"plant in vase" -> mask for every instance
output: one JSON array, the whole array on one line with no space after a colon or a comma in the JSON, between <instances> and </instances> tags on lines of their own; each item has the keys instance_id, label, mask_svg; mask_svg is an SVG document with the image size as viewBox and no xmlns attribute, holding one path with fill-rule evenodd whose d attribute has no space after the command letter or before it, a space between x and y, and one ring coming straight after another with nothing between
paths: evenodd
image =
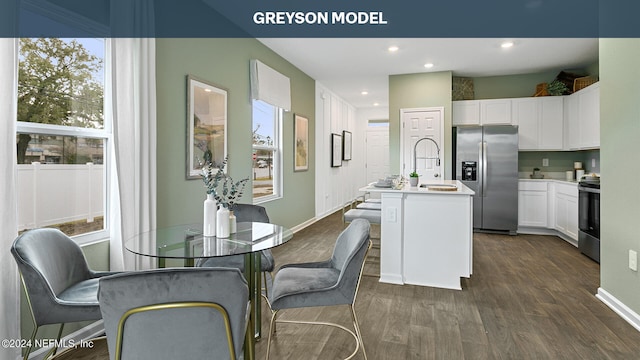
<instances>
[{"instance_id":1,"label":"plant in vase","mask_svg":"<svg viewBox=\"0 0 640 360\"><path fill-rule=\"evenodd\" d=\"M219 201L222 205L220 210L218 212L218 222L225 218L228 219L229 228L225 229L224 227L224 223L220 223L219 227L220 231L224 237L236 232L236 219L233 213L233 207L237 200L242 197L244 189L250 178L247 178L234 182L230 176L225 175L223 183L222 192L219 197Z\"/></svg>"},{"instance_id":2,"label":"plant in vase","mask_svg":"<svg viewBox=\"0 0 640 360\"><path fill-rule=\"evenodd\" d=\"M413 172L409 174L410 182L410 186L414 187L418 185L419 177L418 173L415 171L413 171Z\"/></svg>"},{"instance_id":3,"label":"plant in vase","mask_svg":"<svg viewBox=\"0 0 640 360\"><path fill-rule=\"evenodd\" d=\"M217 201L217 190L220 180L224 178L224 169L228 160L225 158L221 165L215 167L210 156L204 163L200 162L202 178L206 189L207 198L204 202L203 229L203 236L216 236L216 231Z\"/></svg>"}]
</instances>

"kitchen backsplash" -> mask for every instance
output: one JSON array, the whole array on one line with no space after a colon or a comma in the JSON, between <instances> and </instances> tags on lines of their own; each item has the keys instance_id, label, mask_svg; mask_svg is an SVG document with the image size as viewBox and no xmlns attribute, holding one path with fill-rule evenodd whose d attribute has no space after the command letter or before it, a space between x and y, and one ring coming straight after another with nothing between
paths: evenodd
<instances>
[{"instance_id":1,"label":"kitchen backsplash","mask_svg":"<svg viewBox=\"0 0 640 360\"><path fill-rule=\"evenodd\" d=\"M574 162L581 162L586 173L600 173L600 150L586 150L584 151L577 151L519 152L519 173L531 174L534 168L539 168L542 175L547 174L546 178L562 178L565 172L574 169ZM544 159L548 159L548 166L544 166Z\"/></svg>"}]
</instances>

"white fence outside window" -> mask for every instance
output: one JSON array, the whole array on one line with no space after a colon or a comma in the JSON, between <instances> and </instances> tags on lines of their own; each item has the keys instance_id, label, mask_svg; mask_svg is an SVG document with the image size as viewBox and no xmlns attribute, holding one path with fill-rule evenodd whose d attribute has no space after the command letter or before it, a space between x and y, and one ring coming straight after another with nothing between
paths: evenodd
<instances>
[{"instance_id":1,"label":"white fence outside window","mask_svg":"<svg viewBox=\"0 0 640 360\"><path fill-rule=\"evenodd\" d=\"M104 165L89 163L84 165L66 164L47 164L33 163L29 165L17 165L18 203L18 222L19 230L29 229L86 219L87 222L93 222L95 217L104 216Z\"/></svg>"}]
</instances>

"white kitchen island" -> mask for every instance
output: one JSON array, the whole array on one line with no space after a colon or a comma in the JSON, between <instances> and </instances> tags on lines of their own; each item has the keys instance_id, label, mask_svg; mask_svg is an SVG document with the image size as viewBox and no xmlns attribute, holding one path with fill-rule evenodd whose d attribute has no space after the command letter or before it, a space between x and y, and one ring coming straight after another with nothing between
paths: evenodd
<instances>
[{"instance_id":1,"label":"white kitchen island","mask_svg":"<svg viewBox=\"0 0 640 360\"><path fill-rule=\"evenodd\" d=\"M473 254L473 198L474 192L459 181L453 180L445 180L435 185L455 186L457 191L438 191L423 187L410 187L407 183L401 189L381 188L371 185L358 189L363 192L380 193L382 201L380 271L380 282L399 284L409 284L461 290L460 277L470 277L472 272Z\"/></svg>"}]
</instances>

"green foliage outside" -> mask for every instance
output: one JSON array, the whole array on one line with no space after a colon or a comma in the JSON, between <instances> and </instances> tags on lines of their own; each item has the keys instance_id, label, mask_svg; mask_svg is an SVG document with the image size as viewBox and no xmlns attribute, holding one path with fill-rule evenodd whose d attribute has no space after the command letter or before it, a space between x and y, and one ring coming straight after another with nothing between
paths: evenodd
<instances>
[{"instance_id":1,"label":"green foliage outside","mask_svg":"<svg viewBox=\"0 0 640 360\"><path fill-rule=\"evenodd\" d=\"M102 83L95 79L95 74L103 68L102 59L92 54L81 44L74 40L68 42L55 38L41 38L37 39L21 38L20 44L19 80L18 91L18 121L26 122L72 126L86 128L103 128L103 98L104 91ZM25 163L25 155L31 138L31 134L19 134L17 148L19 164ZM77 156L75 152L64 153L63 159L64 163L78 163L87 160L82 156ZM66 136L65 141L70 142L68 149L72 149L76 138Z\"/></svg>"}]
</instances>

